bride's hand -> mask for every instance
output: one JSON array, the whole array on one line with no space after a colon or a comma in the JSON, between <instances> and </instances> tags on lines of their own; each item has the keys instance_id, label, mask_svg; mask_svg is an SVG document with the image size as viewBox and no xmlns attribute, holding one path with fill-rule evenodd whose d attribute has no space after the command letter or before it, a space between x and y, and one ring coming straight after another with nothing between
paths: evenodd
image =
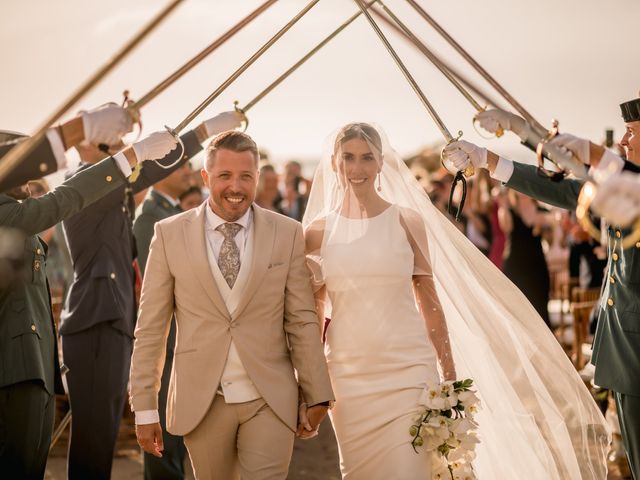
<instances>
[{"instance_id":1,"label":"bride's hand","mask_svg":"<svg viewBox=\"0 0 640 480\"><path fill-rule=\"evenodd\" d=\"M307 414L307 403L299 403L298 420L298 425L296 433L296 436L303 439L308 439L313 437L317 435L317 431L314 430L309 421Z\"/></svg>"}]
</instances>

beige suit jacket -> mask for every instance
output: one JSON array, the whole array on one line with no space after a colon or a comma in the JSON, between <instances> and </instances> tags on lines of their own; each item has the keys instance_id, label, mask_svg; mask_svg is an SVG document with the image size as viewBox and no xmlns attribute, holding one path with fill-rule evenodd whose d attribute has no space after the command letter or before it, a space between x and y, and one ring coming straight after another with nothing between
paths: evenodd
<instances>
[{"instance_id":1,"label":"beige suit jacket","mask_svg":"<svg viewBox=\"0 0 640 480\"><path fill-rule=\"evenodd\" d=\"M266 402L283 422L294 430L297 423L298 383L309 405L334 399L320 339L320 332L308 273L306 268L302 227L299 222L253 205L254 238L251 270L237 307L232 316L226 308L210 269L205 242L205 208L210 208L206 202L200 207L156 223L145 274L131 366L130 387L130 403L134 411L157 409L160 384L171 317L176 312L177 335L167 402L167 430L176 435L186 435L199 424L207 412L216 394L232 338L247 373Z\"/></svg>"}]
</instances>

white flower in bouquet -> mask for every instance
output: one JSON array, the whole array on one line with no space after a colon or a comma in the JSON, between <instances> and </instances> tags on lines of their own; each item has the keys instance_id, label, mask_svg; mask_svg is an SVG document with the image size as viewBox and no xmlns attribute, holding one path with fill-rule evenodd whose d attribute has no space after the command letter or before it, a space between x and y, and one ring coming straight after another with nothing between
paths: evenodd
<instances>
[{"instance_id":1,"label":"white flower in bouquet","mask_svg":"<svg viewBox=\"0 0 640 480\"><path fill-rule=\"evenodd\" d=\"M454 462L450 463L450 467L451 475L454 480L475 480L476 478L471 465L467 463L463 462Z\"/></svg>"},{"instance_id":2,"label":"white flower in bouquet","mask_svg":"<svg viewBox=\"0 0 640 480\"><path fill-rule=\"evenodd\" d=\"M447 395L452 395L455 393L455 389L454 382L452 381L445 381L439 384L439 386L442 393L444 395L449 396Z\"/></svg>"},{"instance_id":3,"label":"white flower in bouquet","mask_svg":"<svg viewBox=\"0 0 640 480\"><path fill-rule=\"evenodd\" d=\"M426 425L427 429L431 430L432 435L441 439L441 440L445 440L450 437L449 422L449 418L442 416L436 416L429 419L428 423Z\"/></svg>"},{"instance_id":4,"label":"white flower in bouquet","mask_svg":"<svg viewBox=\"0 0 640 480\"><path fill-rule=\"evenodd\" d=\"M479 406L479 399L471 389L474 382L470 379L460 381L446 381L437 386L429 386L422 391L419 402L424 408L416 418L409 431L413 439L411 444L416 452L422 447L433 456L432 467L434 480L476 480L471 463L475 458L475 447L479 441L476 431L478 424L472 419Z\"/></svg>"},{"instance_id":5,"label":"white flower in bouquet","mask_svg":"<svg viewBox=\"0 0 640 480\"><path fill-rule=\"evenodd\" d=\"M478 405L480 400L477 396L473 391L468 390L458 393L458 400L464 404L465 408Z\"/></svg>"},{"instance_id":6,"label":"white flower in bouquet","mask_svg":"<svg viewBox=\"0 0 640 480\"><path fill-rule=\"evenodd\" d=\"M431 458L431 464L432 480L447 480L451 478L451 474L449 468L449 464L446 458L439 454L433 454Z\"/></svg>"},{"instance_id":7,"label":"white flower in bouquet","mask_svg":"<svg viewBox=\"0 0 640 480\"><path fill-rule=\"evenodd\" d=\"M427 388L423 390L419 399L419 404L424 406L430 410L445 410L445 398L441 394L440 388Z\"/></svg>"}]
</instances>

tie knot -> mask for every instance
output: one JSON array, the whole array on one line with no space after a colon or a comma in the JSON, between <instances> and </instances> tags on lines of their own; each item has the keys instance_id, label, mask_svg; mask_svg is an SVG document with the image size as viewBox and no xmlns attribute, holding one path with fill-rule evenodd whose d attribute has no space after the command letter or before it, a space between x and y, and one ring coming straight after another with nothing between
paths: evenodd
<instances>
[{"instance_id":1,"label":"tie knot","mask_svg":"<svg viewBox=\"0 0 640 480\"><path fill-rule=\"evenodd\" d=\"M233 240L242 227L240 224L234 223L223 223L216 228L216 230L223 234L224 238L228 240Z\"/></svg>"}]
</instances>

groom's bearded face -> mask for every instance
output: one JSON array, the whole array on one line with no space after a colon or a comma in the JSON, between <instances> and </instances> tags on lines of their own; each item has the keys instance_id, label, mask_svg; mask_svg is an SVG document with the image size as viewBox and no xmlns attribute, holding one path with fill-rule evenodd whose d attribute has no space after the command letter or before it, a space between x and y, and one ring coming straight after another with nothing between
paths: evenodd
<instances>
[{"instance_id":1,"label":"groom's bearded face","mask_svg":"<svg viewBox=\"0 0 640 480\"><path fill-rule=\"evenodd\" d=\"M237 152L220 148L215 154L215 160L208 165L209 170L202 170L202 176L205 184L209 187L210 193L209 205L215 213L228 222L234 222L244 215L255 199L258 180L258 173L256 159L251 151Z\"/></svg>"}]
</instances>

